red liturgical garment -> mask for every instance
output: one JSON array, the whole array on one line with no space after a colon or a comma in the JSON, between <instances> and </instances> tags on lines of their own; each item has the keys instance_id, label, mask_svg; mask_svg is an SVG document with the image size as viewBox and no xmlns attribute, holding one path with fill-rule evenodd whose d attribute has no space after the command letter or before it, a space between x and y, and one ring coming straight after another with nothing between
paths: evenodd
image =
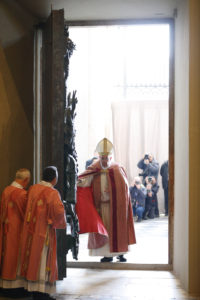
<instances>
[{"instance_id":1,"label":"red liturgical garment","mask_svg":"<svg viewBox=\"0 0 200 300\"><path fill-rule=\"evenodd\" d=\"M19 188L11 185L6 187L2 194L0 210L0 248L1 270L1 278L4 279L12 280L16 279L17 271L19 260L20 246L22 230L27 201L27 192L23 188Z\"/></svg>"},{"instance_id":2,"label":"red liturgical garment","mask_svg":"<svg viewBox=\"0 0 200 300\"><path fill-rule=\"evenodd\" d=\"M77 213L80 223L80 232L89 232L88 249L94 249L101 248L106 242L105 237L103 243L102 238L102 234L99 234L103 227L108 232L110 253L123 253L128 251L128 245L135 244L136 242L133 218L132 209L127 178L124 169L114 162L106 169L102 169L99 162L97 162L92 165L83 173L79 177L80 183L77 192ZM84 191L84 189L89 189Z\"/></svg>"},{"instance_id":3,"label":"red liturgical garment","mask_svg":"<svg viewBox=\"0 0 200 300\"><path fill-rule=\"evenodd\" d=\"M56 240L56 229L62 229L66 228L66 224L64 207L57 190L52 187L39 184L35 184L29 189L28 196L28 201L23 231L22 246L21 271L21 275L30 281L41 281L40 274L45 274L46 281L52 283L58 279L57 272ZM45 246L47 250L45 259L43 256ZM45 260L45 266L40 262ZM42 267L45 270L41 270Z\"/></svg>"}]
</instances>

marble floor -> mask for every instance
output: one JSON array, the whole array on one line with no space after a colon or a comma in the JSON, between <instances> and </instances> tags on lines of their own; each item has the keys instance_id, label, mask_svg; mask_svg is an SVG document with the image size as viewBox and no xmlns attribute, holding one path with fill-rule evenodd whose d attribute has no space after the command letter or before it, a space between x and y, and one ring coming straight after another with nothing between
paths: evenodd
<instances>
[{"instance_id":1,"label":"marble floor","mask_svg":"<svg viewBox=\"0 0 200 300\"><path fill-rule=\"evenodd\" d=\"M181 287L179 282L170 271L143 271L121 270L83 269L77 269L70 268L68 271L67 278L62 281L57 283L57 292L56 299L59 300L77 299L84 300L186 300L190 299L195 300L200 299L188 295Z\"/></svg>"},{"instance_id":2,"label":"marble floor","mask_svg":"<svg viewBox=\"0 0 200 300\"><path fill-rule=\"evenodd\" d=\"M136 245L130 246L130 251L125 255L127 259L127 263L138 264L168 264L168 217L162 215L158 218L145 220L141 222L135 222ZM86 265L82 263L87 261L89 266L92 262L99 262L101 257L93 257L89 256L87 246L88 234L83 234L79 236L79 250L78 261L75 261L72 257L71 251L67 256L68 266L72 267L76 267L76 265Z\"/></svg>"},{"instance_id":3,"label":"marble floor","mask_svg":"<svg viewBox=\"0 0 200 300\"><path fill-rule=\"evenodd\" d=\"M168 217L161 216L152 220L147 220L140 223L135 222L135 228L137 243L130 247L130 252L126 255L127 263L119 263L115 260L111 263L99 263L100 257L91 257L88 255L87 244L88 234L80 235L80 248L78 261L74 261L70 252L67 257L67 278L62 281L57 283L57 292L56 299L61 300L73 299L90 300L129 300L133 299L138 300L163 300L170 300L174 299L181 300L191 299L195 300L200 299L188 295L181 287L179 282L168 268ZM147 271L139 270L140 264L146 265L162 265L162 270L166 265L166 271L151 270ZM138 270L133 270L136 265Z\"/></svg>"},{"instance_id":4,"label":"marble floor","mask_svg":"<svg viewBox=\"0 0 200 300\"><path fill-rule=\"evenodd\" d=\"M56 293L54 297L58 300L135 300L200 300L200 298L187 294L181 286L179 282L171 271L167 269L168 263L168 217L161 216L160 218L144 221L140 223L135 222L135 227L137 244L131 247L130 252L126 255L127 263L119 263L115 261L112 263L99 263L100 257L92 257L88 256L87 243L87 235L80 236L80 249L78 261L74 261L70 253L67 256L67 278L57 282ZM166 270L159 271L157 270L139 270L140 264L161 265L163 270L166 265ZM31 300L31 298L17 298L20 300ZM137 266L137 269L133 269L132 265ZM12 299L0 297L0 299Z\"/></svg>"},{"instance_id":5,"label":"marble floor","mask_svg":"<svg viewBox=\"0 0 200 300\"><path fill-rule=\"evenodd\" d=\"M166 271L144 271L122 270L95 269L73 268L69 268L67 271L67 277L62 281L57 281L57 291L55 295L52 295L58 300L200 300L200 298L189 295L181 288L180 283L175 277L172 272ZM20 300L31 300L31 298L16 298ZM6 298L0 297L1 300L10 300L13 298Z\"/></svg>"}]
</instances>

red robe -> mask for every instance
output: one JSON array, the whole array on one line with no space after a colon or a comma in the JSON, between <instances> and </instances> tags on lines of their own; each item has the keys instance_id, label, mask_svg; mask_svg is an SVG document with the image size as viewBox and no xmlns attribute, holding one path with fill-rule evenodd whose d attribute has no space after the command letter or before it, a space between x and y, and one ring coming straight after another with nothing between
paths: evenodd
<instances>
[{"instance_id":1,"label":"red robe","mask_svg":"<svg viewBox=\"0 0 200 300\"><path fill-rule=\"evenodd\" d=\"M90 175L94 175L92 182L92 193L93 197L94 205L97 211L101 214L101 172L106 172L108 182L109 192L109 207L110 205L109 231L106 227L109 237L109 242L110 252L128 252L128 245L137 243L136 242L132 210L128 183L126 175L124 169L114 162L111 166L105 170L102 170L99 162L97 162L91 166L83 173L79 177L79 179L83 178ZM84 201L88 201L87 197L88 196L84 197L84 187L78 187L77 200L77 208L78 206L77 214L79 219L80 225L80 230L84 232L85 228L81 228L81 224L83 224L82 217L79 213L84 205ZM99 239L102 239L102 232L100 236L98 229L95 234L94 231L89 229L87 232L93 232L89 238L90 248L98 248L104 245L101 240L99 244ZM94 214L88 211L85 216L86 219L94 220ZM82 189L82 193L79 193L79 189ZM105 245L106 238L104 243Z\"/></svg>"},{"instance_id":2,"label":"red robe","mask_svg":"<svg viewBox=\"0 0 200 300\"><path fill-rule=\"evenodd\" d=\"M9 186L5 188L2 194L0 209L0 263L1 266L0 271L0 277L3 279L13 280L16 279L19 256L21 236L23 225L27 201L27 193L24 189L13 186Z\"/></svg>"},{"instance_id":3,"label":"red robe","mask_svg":"<svg viewBox=\"0 0 200 300\"><path fill-rule=\"evenodd\" d=\"M48 280L48 282L52 283L58 279L57 268L56 243L56 229L62 229L66 228L66 223L64 207L57 190L51 187L40 184L36 184L29 188L28 197L28 201L24 224L22 241L21 268L21 275L27 279L27 280L34 281L40 280L39 275L39 271L42 253L44 245L48 246L48 252L46 260L46 269Z\"/></svg>"}]
</instances>

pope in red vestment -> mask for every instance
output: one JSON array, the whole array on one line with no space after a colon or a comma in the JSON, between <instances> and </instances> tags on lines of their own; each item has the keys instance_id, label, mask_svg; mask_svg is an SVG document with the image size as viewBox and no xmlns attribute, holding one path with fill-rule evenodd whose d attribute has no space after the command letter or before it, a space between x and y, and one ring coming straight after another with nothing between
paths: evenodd
<instances>
[{"instance_id":1,"label":"pope in red vestment","mask_svg":"<svg viewBox=\"0 0 200 300\"><path fill-rule=\"evenodd\" d=\"M90 255L99 256L105 256L100 262L107 262L112 261L112 256L117 256L120 261L127 261L122 255L128 251L128 246L136 243L131 203L128 183L125 171L119 164L112 162L110 155L112 148L112 144L108 139L104 138L97 146L97 151L100 156L100 160L89 166L86 171L80 174L78 183L77 196L77 202L76 209L80 225L80 233L89 232L88 247L90 250Z\"/></svg>"},{"instance_id":2,"label":"pope in red vestment","mask_svg":"<svg viewBox=\"0 0 200 300\"><path fill-rule=\"evenodd\" d=\"M9 186L5 188L2 194L0 208L0 268L1 286L8 288L18 287L17 282L13 282L17 277L19 269L20 247L21 237L24 219L25 212L27 203L27 191L24 189L27 185L30 179L30 174L29 170L25 169L21 169L17 171L15 181Z\"/></svg>"},{"instance_id":3,"label":"pope in red vestment","mask_svg":"<svg viewBox=\"0 0 200 300\"><path fill-rule=\"evenodd\" d=\"M62 201L61 201L59 192L53 187L57 181L54 182L51 177L48 181L43 174L43 180L38 184L31 186L28 193L28 200L24 223L22 243L21 264L21 276L27 280L27 286L24 287L30 291L36 291L49 294L55 292L55 287L53 290L54 282L58 279L57 268L56 241L56 229L62 229L66 228L66 223L64 207ZM47 167L47 171L54 167Z\"/></svg>"}]
</instances>

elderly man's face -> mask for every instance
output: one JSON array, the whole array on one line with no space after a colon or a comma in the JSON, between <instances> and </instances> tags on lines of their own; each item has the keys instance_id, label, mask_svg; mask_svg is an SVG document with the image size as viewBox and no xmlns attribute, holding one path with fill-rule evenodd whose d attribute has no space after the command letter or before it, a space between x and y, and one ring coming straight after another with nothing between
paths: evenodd
<instances>
[{"instance_id":1,"label":"elderly man's face","mask_svg":"<svg viewBox=\"0 0 200 300\"><path fill-rule=\"evenodd\" d=\"M107 155L102 155L104 156L100 156L100 160L103 167L109 167L110 163L111 157Z\"/></svg>"}]
</instances>

